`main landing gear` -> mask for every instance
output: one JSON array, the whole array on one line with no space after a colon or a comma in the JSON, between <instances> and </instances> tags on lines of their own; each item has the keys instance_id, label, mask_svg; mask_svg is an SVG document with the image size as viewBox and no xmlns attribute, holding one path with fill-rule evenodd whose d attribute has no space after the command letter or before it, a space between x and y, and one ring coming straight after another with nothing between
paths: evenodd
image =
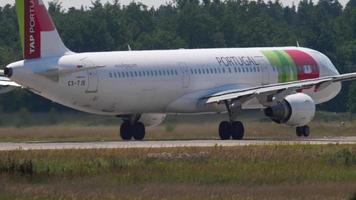
<instances>
[{"instance_id":1,"label":"main landing gear","mask_svg":"<svg viewBox=\"0 0 356 200\"><path fill-rule=\"evenodd\" d=\"M232 138L234 140L241 140L243 139L245 130L244 127L243 123L239 121L234 121L234 116L233 110L234 104L230 102L225 101L225 105L226 105L229 117L229 121L224 121L220 123L219 128L219 135L221 140L228 140Z\"/></svg>"},{"instance_id":2,"label":"main landing gear","mask_svg":"<svg viewBox=\"0 0 356 200\"><path fill-rule=\"evenodd\" d=\"M308 137L309 137L310 133L310 129L309 126L300 126L302 127L297 127L296 130L296 135L299 137L303 137L301 136Z\"/></svg>"},{"instance_id":3,"label":"main landing gear","mask_svg":"<svg viewBox=\"0 0 356 200\"><path fill-rule=\"evenodd\" d=\"M120 131L120 135L123 140L131 140L132 138L139 141L143 140L145 136L145 127L143 123L137 121L132 123L131 121L124 121L121 126Z\"/></svg>"}]
</instances>

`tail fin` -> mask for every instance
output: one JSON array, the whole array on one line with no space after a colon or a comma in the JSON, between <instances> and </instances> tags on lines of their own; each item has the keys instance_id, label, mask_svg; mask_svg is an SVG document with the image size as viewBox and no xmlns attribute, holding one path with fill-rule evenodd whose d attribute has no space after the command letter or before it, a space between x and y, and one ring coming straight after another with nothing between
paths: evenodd
<instances>
[{"instance_id":1,"label":"tail fin","mask_svg":"<svg viewBox=\"0 0 356 200\"><path fill-rule=\"evenodd\" d=\"M24 59L31 59L63 55L70 52L65 46L62 41L50 16L45 6L41 0L16 0L16 7L18 18L21 41L23 51L23 55Z\"/></svg>"}]
</instances>

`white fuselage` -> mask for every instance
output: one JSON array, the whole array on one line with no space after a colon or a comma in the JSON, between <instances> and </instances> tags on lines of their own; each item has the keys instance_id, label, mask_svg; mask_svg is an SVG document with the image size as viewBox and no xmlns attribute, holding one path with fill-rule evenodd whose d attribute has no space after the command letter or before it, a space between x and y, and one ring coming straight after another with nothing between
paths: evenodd
<instances>
[{"instance_id":1,"label":"white fuselage","mask_svg":"<svg viewBox=\"0 0 356 200\"><path fill-rule=\"evenodd\" d=\"M224 110L224 106L214 105L206 105L200 97L224 90L278 83L278 71L261 52L261 50L270 50L297 49L306 52L315 59L320 69L320 77L339 74L327 57L316 51L309 49L293 47L285 47L283 48L241 48L219 49L173 50L139 51L88 53L69 54L64 56L22 61L9 65L13 70L12 80L28 88L34 92L51 100L75 109L91 113L107 115L133 114L140 113L189 113L218 112ZM317 104L330 100L338 94L341 88L340 83L336 83L315 92L314 87L303 91L311 96ZM251 109L263 107L255 98L242 105L246 109ZM228 57L232 59L220 60Z\"/></svg>"}]
</instances>

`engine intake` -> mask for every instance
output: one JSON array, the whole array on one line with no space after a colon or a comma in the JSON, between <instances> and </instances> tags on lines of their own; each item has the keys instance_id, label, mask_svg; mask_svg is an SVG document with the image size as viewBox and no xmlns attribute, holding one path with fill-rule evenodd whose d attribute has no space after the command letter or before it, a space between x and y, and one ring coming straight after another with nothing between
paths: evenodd
<instances>
[{"instance_id":1,"label":"engine intake","mask_svg":"<svg viewBox=\"0 0 356 200\"><path fill-rule=\"evenodd\" d=\"M284 100L280 103L274 106L268 107L264 110L266 116L270 118L273 121L280 124L286 124L292 126L302 126L306 125L311 122L315 115L316 108L315 103L311 97L303 93L299 93L295 94L286 96Z\"/></svg>"}]
</instances>

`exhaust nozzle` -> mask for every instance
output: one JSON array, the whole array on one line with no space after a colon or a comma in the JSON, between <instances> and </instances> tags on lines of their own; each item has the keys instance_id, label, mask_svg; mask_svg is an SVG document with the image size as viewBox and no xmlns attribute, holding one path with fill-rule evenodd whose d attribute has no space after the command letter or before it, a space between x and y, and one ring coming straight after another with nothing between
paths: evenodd
<instances>
[{"instance_id":1,"label":"exhaust nozzle","mask_svg":"<svg viewBox=\"0 0 356 200\"><path fill-rule=\"evenodd\" d=\"M4 75L9 78L13 75L13 69L11 68L5 68L4 71Z\"/></svg>"}]
</instances>

